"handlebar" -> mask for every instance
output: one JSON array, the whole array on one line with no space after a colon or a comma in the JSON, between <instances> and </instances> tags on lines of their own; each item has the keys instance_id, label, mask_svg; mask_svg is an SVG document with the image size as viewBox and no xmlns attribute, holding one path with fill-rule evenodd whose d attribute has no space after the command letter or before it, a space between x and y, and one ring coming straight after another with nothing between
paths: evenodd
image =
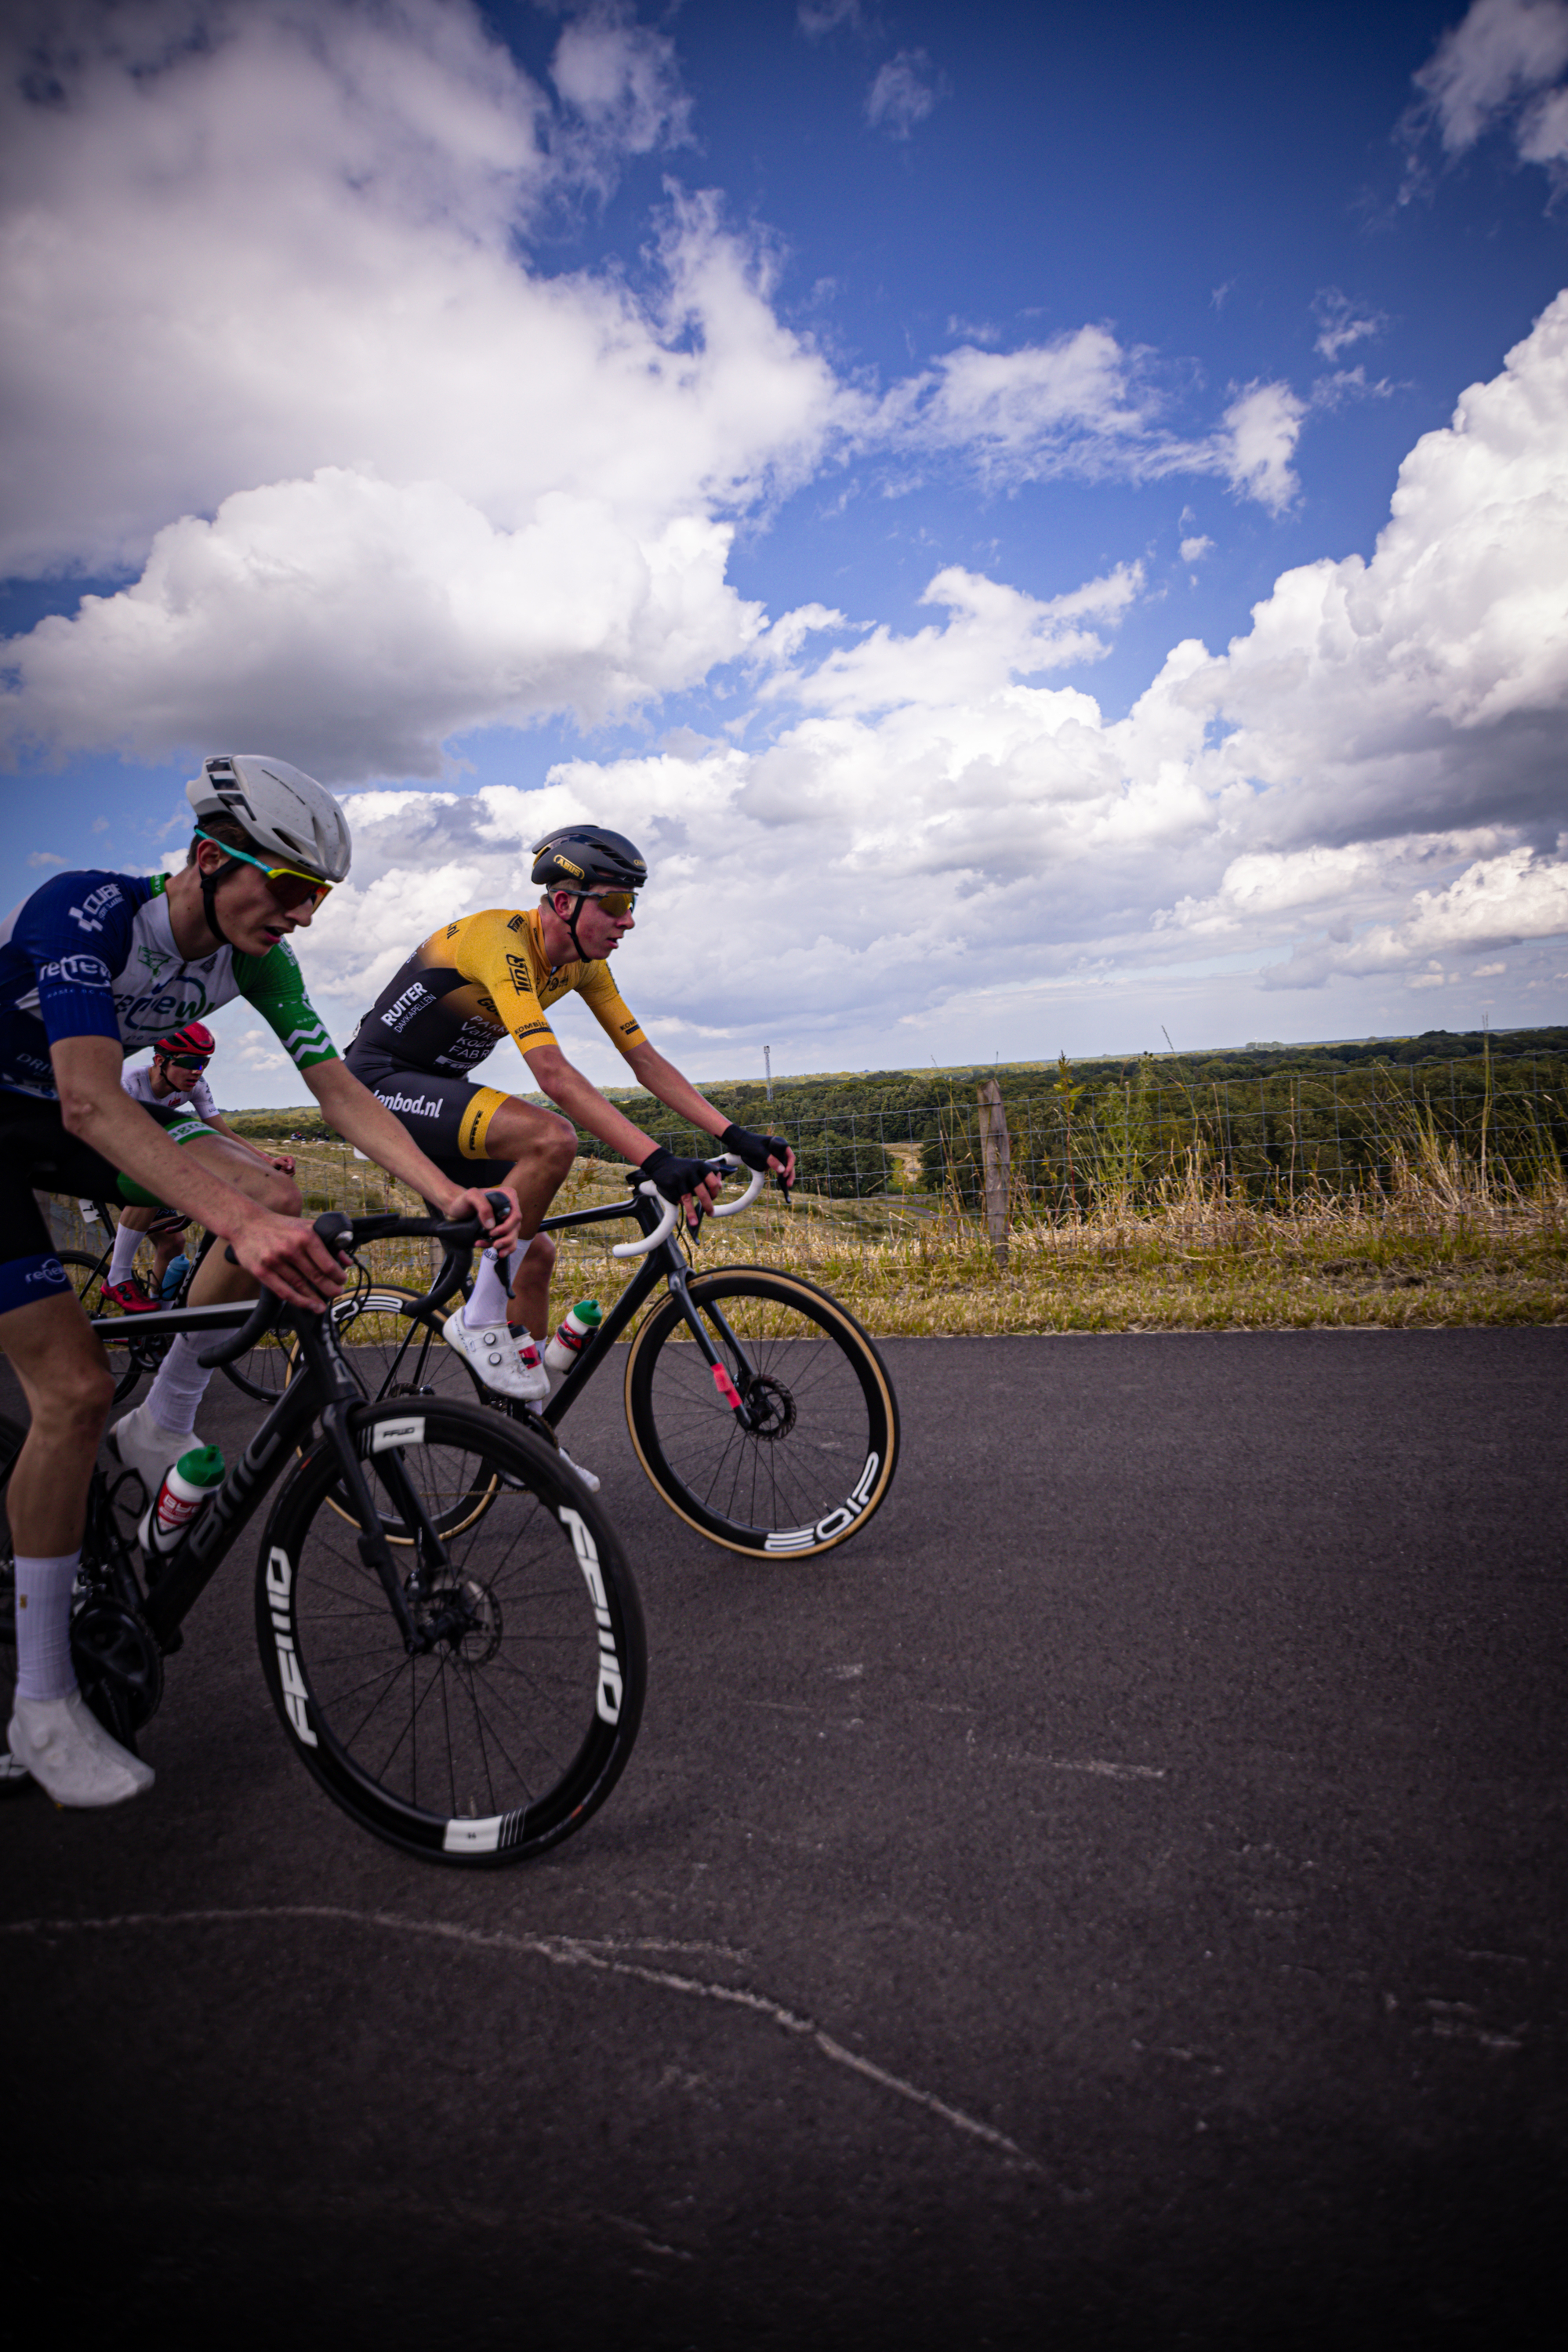
<instances>
[{"instance_id":1,"label":"handlebar","mask_svg":"<svg viewBox=\"0 0 1568 2352\"><path fill-rule=\"evenodd\" d=\"M768 1171L750 1171L750 1181L747 1191L737 1200L729 1203L714 1205L709 1213L716 1217L727 1217L741 1213L753 1202L768 1181ZM722 1161L731 1167L741 1168L746 1165L733 1152L721 1155Z\"/></svg>"},{"instance_id":2,"label":"handlebar","mask_svg":"<svg viewBox=\"0 0 1568 2352\"><path fill-rule=\"evenodd\" d=\"M478 1216L450 1222L434 1217L407 1217L386 1212L352 1219L341 1211L328 1211L314 1221L313 1230L325 1247L342 1260L368 1242L389 1238L433 1238L443 1242L446 1255L429 1292L405 1306L404 1312L435 1311L460 1287L474 1249L486 1236ZM197 1358L203 1369L213 1369L236 1360L257 1344L276 1321L282 1304L275 1292L263 1284L249 1318L242 1327ZM498 1220L509 1207L502 1195L492 1193L486 1195Z\"/></svg>"},{"instance_id":3,"label":"handlebar","mask_svg":"<svg viewBox=\"0 0 1568 2352\"><path fill-rule=\"evenodd\" d=\"M611 1254L618 1258L641 1257L650 1253L666 1240L674 1230L679 1220L679 1202L665 1201L652 1181L644 1181L635 1188L640 1193L660 1202L662 1213L657 1228L638 1241L613 1245Z\"/></svg>"},{"instance_id":4,"label":"handlebar","mask_svg":"<svg viewBox=\"0 0 1568 2352\"><path fill-rule=\"evenodd\" d=\"M667 1240L679 1221L679 1203L664 1199L654 1183L645 1180L636 1187L637 1192L659 1202L662 1213L657 1228L637 1242L612 1245L612 1255L626 1259L647 1255ZM766 1183L767 1172L752 1171L747 1191L733 1202L711 1207L707 1213L716 1217L732 1216L750 1205ZM721 1154L705 1164L716 1173L743 1167L744 1163L733 1153Z\"/></svg>"},{"instance_id":5,"label":"handlebar","mask_svg":"<svg viewBox=\"0 0 1568 2352\"><path fill-rule=\"evenodd\" d=\"M263 1285L248 1318L236 1332L226 1335L218 1344L201 1352L195 1360L202 1368L211 1370L235 1360L256 1345L272 1325L281 1303L275 1293Z\"/></svg>"}]
</instances>

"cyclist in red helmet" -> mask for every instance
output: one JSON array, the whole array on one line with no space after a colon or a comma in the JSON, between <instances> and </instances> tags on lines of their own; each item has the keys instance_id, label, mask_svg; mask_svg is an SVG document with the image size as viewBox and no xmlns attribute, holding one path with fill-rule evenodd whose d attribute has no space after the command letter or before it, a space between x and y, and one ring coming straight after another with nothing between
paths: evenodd
<instances>
[{"instance_id":1,"label":"cyclist in red helmet","mask_svg":"<svg viewBox=\"0 0 1568 2352\"><path fill-rule=\"evenodd\" d=\"M124 1073L122 1087L181 1143L210 1131L224 1136L252 1158L285 1175L293 1175L293 1158L263 1152L233 1129L218 1112L204 1073L216 1050L216 1040L205 1024L195 1022L156 1041L152 1064ZM152 1311L159 1305L161 1286L188 1220L175 1213L151 1207L127 1206L121 1211L103 1298L127 1313ZM136 1255L149 1233L154 1240L153 1273L150 1291L134 1272Z\"/></svg>"}]
</instances>

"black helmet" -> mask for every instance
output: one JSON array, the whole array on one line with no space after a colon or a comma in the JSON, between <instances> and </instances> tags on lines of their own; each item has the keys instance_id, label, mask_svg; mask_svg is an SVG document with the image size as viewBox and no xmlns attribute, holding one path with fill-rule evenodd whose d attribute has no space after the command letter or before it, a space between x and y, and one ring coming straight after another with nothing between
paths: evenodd
<instances>
[{"instance_id":1,"label":"black helmet","mask_svg":"<svg viewBox=\"0 0 1568 2352\"><path fill-rule=\"evenodd\" d=\"M618 833L592 825L575 824L558 829L535 846L531 881L550 890L563 889L583 894L603 885L639 890L647 884L647 871L644 859L631 842Z\"/></svg>"}]
</instances>

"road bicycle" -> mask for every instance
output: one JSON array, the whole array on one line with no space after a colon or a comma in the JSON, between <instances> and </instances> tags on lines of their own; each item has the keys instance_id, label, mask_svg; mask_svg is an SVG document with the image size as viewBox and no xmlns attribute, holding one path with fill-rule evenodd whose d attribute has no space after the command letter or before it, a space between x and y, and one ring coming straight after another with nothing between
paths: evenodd
<instances>
[{"instance_id":1,"label":"road bicycle","mask_svg":"<svg viewBox=\"0 0 1568 2352\"><path fill-rule=\"evenodd\" d=\"M665 1501L689 1527L728 1549L771 1558L812 1558L837 1548L863 1528L889 1493L899 1454L899 1412L892 1383L874 1342L845 1307L795 1274L743 1264L698 1272L689 1266L677 1237L679 1209L634 1174L629 1200L546 1218L541 1230L552 1234L635 1218L643 1238L615 1246L614 1255L643 1261L542 1412L511 1406L481 1387L464 1359L447 1345L426 1301L360 1268L358 1285L335 1302L332 1313L368 1394L393 1402L458 1393L555 1432L661 1282L665 1293L635 1330L626 1355L623 1397L637 1458ZM721 1218L747 1209L767 1180L756 1173L743 1197L710 1212ZM742 1164L729 1153L707 1163L726 1177Z\"/></svg>"},{"instance_id":2,"label":"road bicycle","mask_svg":"<svg viewBox=\"0 0 1568 2352\"><path fill-rule=\"evenodd\" d=\"M100 1252L61 1248L57 1255L75 1291L100 1335L115 1381L114 1402L120 1402L132 1393L141 1380L154 1374L169 1344L169 1338L149 1330L147 1314L127 1313L102 1298L112 1257L115 1226L105 1202L83 1203L83 1223L100 1223L109 1237ZM226 1379L246 1394L259 1402L270 1402L279 1392L288 1376L289 1360L283 1342L269 1333L240 1359L222 1366ZM187 1299L191 1280L215 1237L207 1234L171 1306L183 1306Z\"/></svg>"},{"instance_id":3,"label":"road bicycle","mask_svg":"<svg viewBox=\"0 0 1568 2352\"><path fill-rule=\"evenodd\" d=\"M274 1327L289 1339L295 1373L216 1493L168 1555L145 1554L127 1531L145 1505L138 1475L94 1472L71 1624L72 1658L88 1705L129 1748L162 1699L166 1657L182 1648L185 1618L282 1472L260 1545L254 1597L263 1675L294 1753L328 1795L362 1826L393 1845L437 1863L489 1868L538 1853L580 1828L605 1800L624 1769L641 1721L647 1648L637 1591L609 1520L544 1435L468 1402L432 1397L368 1402L344 1360L334 1318L289 1307L264 1287L258 1301L160 1311L137 1318L150 1335L215 1334L203 1363L234 1361ZM377 1238L435 1236L446 1255L420 1309L433 1314L459 1290L481 1233L478 1223L329 1213L314 1221L315 1234L342 1257ZM0 1501L25 1433L0 1423ZM14 1590L14 1552L5 1533L4 1566Z\"/></svg>"}]
</instances>

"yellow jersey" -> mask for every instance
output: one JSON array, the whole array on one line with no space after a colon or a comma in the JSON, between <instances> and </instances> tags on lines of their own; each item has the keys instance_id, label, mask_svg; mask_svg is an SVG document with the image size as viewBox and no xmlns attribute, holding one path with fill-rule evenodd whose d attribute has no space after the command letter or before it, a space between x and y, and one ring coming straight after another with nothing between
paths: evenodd
<instances>
[{"instance_id":1,"label":"yellow jersey","mask_svg":"<svg viewBox=\"0 0 1568 2352\"><path fill-rule=\"evenodd\" d=\"M525 1053L555 1037L545 1013L569 993L578 993L623 1054L647 1041L621 996L605 961L572 961L552 967L544 949L539 910L489 909L462 917L440 928L414 950L362 1019L348 1051L351 1066L374 1059L431 1074L463 1074L483 1061L508 1034Z\"/></svg>"}]
</instances>

